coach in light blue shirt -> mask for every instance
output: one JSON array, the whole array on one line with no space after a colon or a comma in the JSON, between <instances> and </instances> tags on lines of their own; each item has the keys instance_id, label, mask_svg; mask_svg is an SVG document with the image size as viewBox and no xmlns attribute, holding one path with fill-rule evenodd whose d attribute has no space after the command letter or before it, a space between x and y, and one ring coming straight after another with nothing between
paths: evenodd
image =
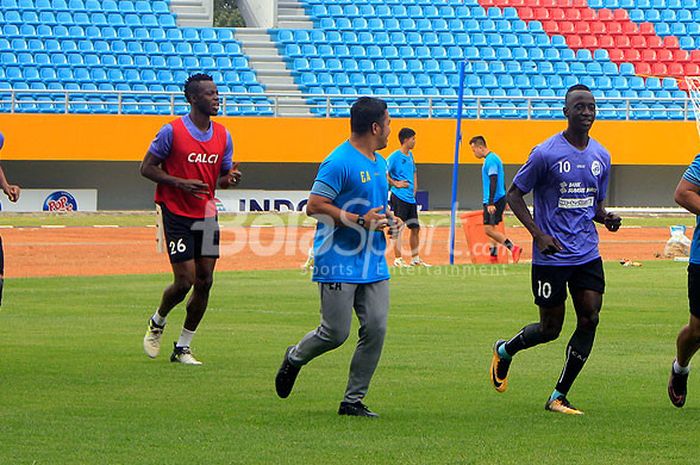
<instances>
[{"instance_id":1,"label":"coach in light blue shirt","mask_svg":"<svg viewBox=\"0 0 700 465\"><path fill-rule=\"evenodd\" d=\"M288 348L275 380L277 395L283 399L289 396L301 367L322 354L340 346L350 335L353 307L360 321L359 340L351 363L348 384L338 411L340 415L371 417L378 416L362 402L368 390L372 376L378 364L384 341L389 303L389 273L384 255L386 247L384 232L390 220L396 221L387 209L388 186L386 161L376 151L386 147L390 130L390 119L385 101L365 96L357 100L351 108L351 137L335 149L321 164L307 204L307 214L319 220L314 240L314 263L313 279L319 286L321 305L321 321L319 326L307 334L296 344Z\"/></svg>"},{"instance_id":2,"label":"coach in light blue shirt","mask_svg":"<svg viewBox=\"0 0 700 465\"><path fill-rule=\"evenodd\" d=\"M676 189L674 197L676 202L690 212L696 215L696 224L691 245L689 264L687 271L688 276L687 280L689 309L690 314L688 323L680 331L676 340L676 357L673 363L667 390L671 402L674 406L679 408L684 406L687 393L687 381L690 369L690 362L697 349L697 342L700 338L700 155L697 155L694 160L684 173Z\"/></svg>"}]
</instances>

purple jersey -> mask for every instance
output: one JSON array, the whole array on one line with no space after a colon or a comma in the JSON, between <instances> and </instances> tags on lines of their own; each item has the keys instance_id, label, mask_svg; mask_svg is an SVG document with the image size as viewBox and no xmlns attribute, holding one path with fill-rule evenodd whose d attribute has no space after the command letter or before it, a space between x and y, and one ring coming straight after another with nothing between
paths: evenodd
<instances>
[{"instance_id":1,"label":"purple jersey","mask_svg":"<svg viewBox=\"0 0 700 465\"><path fill-rule=\"evenodd\" d=\"M528 159L515 176L513 184L525 193L533 191L534 201L534 221L543 232L556 238L563 247L563 251L552 255L542 255L533 242L533 263L540 265L576 265L586 263L599 257L598 245L599 239L593 219L597 209L597 203L605 199L607 190L610 167L610 154L603 146L593 139L589 139L588 146L583 150L576 149L559 133L540 144L533 149Z\"/></svg>"}]
</instances>

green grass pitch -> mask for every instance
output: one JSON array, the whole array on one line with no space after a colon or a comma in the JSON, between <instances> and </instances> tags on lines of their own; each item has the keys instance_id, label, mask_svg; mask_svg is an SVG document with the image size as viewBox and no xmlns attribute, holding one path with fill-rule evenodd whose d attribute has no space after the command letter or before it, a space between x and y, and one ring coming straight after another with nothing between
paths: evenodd
<instances>
[{"instance_id":1,"label":"green grass pitch","mask_svg":"<svg viewBox=\"0 0 700 465\"><path fill-rule=\"evenodd\" d=\"M543 411L543 406L561 370L566 343L575 323L570 306L561 339L518 355L512 367L509 391L498 395L487 382L493 340L511 335L537 317L529 288L528 265L501 268L447 267L393 277L391 313L384 354L366 402L382 416L376 421L337 416L356 333L338 350L324 355L303 369L290 399L277 399L272 382L285 348L319 323L317 288L298 271L217 273L209 311L192 345L204 367L175 366L168 361L169 347L180 331L184 310L175 309L166 328L164 354L150 361L140 349L146 322L170 276L164 275L88 278L8 279L0 320L0 464L539 464L687 464L696 461L696 432L700 413L700 380L691 374L689 399L685 409L674 409L666 397L666 384L677 332L687 320L685 264L664 262L645 263L642 268L623 268L613 261L606 264L608 287L596 343L589 361L569 396L587 415L572 418Z\"/></svg>"}]
</instances>

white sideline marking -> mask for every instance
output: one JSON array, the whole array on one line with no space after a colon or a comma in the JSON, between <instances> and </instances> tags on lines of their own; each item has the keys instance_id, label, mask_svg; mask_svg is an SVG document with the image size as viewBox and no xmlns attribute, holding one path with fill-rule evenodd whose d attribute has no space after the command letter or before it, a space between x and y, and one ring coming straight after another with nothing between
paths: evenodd
<instances>
[{"instance_id":1,"label":"white sideline marking","mask_svg":"<svg viewBox=\"0 0 700 465\"><path fill-rule=\"evenodd\" d=\"M47 229L59 229L67 227L64 225L42 225L39 227Z\"/></svg>"},{"instance_id":2,"label":"white sideline marking","mask_svg":"<svg viewBox=\"0 0 700 465\"><path fill-rule=\"evenodd\" d=\"M94 228L120 228L120 226L118 225L93 225Z\"/></svg>"}]
</instances>

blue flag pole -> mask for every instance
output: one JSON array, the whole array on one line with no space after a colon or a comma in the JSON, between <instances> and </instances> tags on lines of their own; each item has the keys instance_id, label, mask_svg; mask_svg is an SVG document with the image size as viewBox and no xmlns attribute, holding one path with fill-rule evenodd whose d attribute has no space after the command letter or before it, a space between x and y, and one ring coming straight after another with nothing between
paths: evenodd
<instances>
[{"instance_id":1,"label":"blue flag pole","mask_svg":"<svg viewBox=\"0 0 700 465\"><path fill-rule=\"evenodd\" d=\"M462 123L462 118L466 61L460 62L460 72L458 96L457 108L456 131L455 141L454 160L452 180L451 209L450 237L449 248L449 259L450 265L454 265L455 236L455 232L457 203L458 179L459 157L462 135L461 127Z\"/></svg>"}]
</instances>

